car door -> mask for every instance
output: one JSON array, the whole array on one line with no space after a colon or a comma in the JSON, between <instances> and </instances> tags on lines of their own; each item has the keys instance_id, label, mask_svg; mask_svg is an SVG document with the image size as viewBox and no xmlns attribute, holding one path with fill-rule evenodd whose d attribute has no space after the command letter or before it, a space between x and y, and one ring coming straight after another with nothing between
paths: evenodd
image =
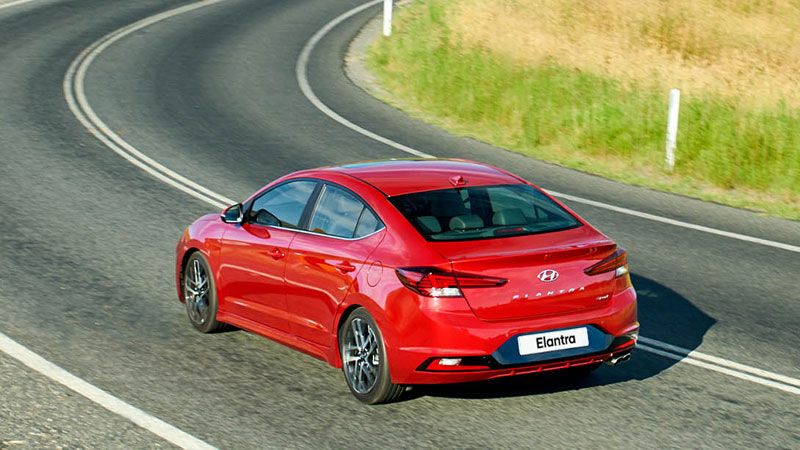
<instances>
[{"instance_id":1,"label":"car door","mask_svg":"<svg viewBox=\"0 0 800 450\"><path fill-rule=\"evenodd\" d=\"M258 325L289 332L286 303L284 277L286 256L291 242L295 237L307 205L318 184L311 180L298 180L284 183L270 189L255 199L246 213L242 224L229 229L224 233L219 270L221 289L224 298L220 305L226 313L232 314Z\"/></svg>"},{"instance_id":2,"label":"car door","mask_svg":"<svg viewBox=\"0 0 800 450\"><path fill-rule=\"evenodd\" d=\"M287 304L290 314L290 330L299 338L325 346L329 345L336 311L350 288L353 284L366 259L384 237L383 224L369 207L353 193L337 185L325 183L309 218L308 233L299 233L290 244L290 255L287 259L286 274Z\"/></svg>"}]
</instances>

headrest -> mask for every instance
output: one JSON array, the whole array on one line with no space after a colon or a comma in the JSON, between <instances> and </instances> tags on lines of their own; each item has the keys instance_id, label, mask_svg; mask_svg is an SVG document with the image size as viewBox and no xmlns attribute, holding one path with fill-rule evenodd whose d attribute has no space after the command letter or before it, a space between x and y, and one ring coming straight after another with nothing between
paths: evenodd
<instances>
[{"instance_id":1,"label":"headrest","mask_svg":"<svg viewBox=\"0 0 800 450\"><path fill-rule=\"evenodd\" d=\"M438 233L442 231L441 226L438 220L433 216L420 216L415 219L422 227L430 233Z\"/></svg>"},{"instance_id":2,"label":"headrest","mask_svg":"<svg viewBox=\"0 0 800 450\"><path fill-rule=\"evenodd\" d=\"M517 208L510 208L495 212L493 216L493 224L497 226L506 226L527 224L527 220L521 210Z\"/></svg>"},{"instance_id":3,"label":"headrest","mask_svg":"<svg viewBox=\"0 0 800 450\"><path fill-rule=\"evenodd\" d=\"M461 215L452 217L449 223L450 230L462 230L482 228L484 224L480 216L474 215Z\"/></svg>"}]
</instances>

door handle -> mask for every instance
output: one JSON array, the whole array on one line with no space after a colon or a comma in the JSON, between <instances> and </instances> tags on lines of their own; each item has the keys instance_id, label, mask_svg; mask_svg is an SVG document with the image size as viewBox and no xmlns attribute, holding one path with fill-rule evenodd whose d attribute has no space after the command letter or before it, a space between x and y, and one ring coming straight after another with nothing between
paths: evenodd
<instances>
[{"instance_id":1,"label":"door handle","mask_svg":"<svg viewBox=\"0 0 800 450\"><path fill-rule=\"evenodd\" d=\"M339 264L334 264L334 267L343 273L351 272L355 270L357 268L351 264L350 263L345 261Z\"/></svg>"},{"instance_id":2,"label":"door handle","mask_svg":"<svg viewBox=\"0 0 800 450\"><path fill-rule=\"evenodd\" d=\"M277 248L273 248L273 249L267 251L266 253L270 256L275 259L279 259L284 257L286 253Z\"/></svg>"}]
</instances>

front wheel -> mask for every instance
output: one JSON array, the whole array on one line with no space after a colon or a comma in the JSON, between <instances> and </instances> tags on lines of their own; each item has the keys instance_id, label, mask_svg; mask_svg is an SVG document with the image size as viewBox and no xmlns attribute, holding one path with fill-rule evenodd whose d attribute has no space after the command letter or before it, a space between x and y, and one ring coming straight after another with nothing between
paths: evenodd
<instances>
[{"instance_id":1,"label":"front wheel","mask_svg":"<svg viewBox=\"0 0 800 450\"><path fill-rule=\"evenodd\" d=\"M204 256L199 252L195 252L189 258L183 268L181 281L183 298L189 320L195 328L204 333L210 333L223 330L227 325L216 320L217 306L217 294L213 276L208 263Z\"/></svg>"},{"instance_id":2,"label":"front wheel","mask_svg":"<svg viewBox=\"0 0 800 450\"><path fill-rule=\"evenodd\" d=\"M339 345L345 379L350 390L357 399L366 404L375 404L391 402L400 397L404 390L404 386L392 383L385 351L385 346L378 326L367 310L362 307L353 311L342 326L339 333Z\"/></svg>"}]
</instances>

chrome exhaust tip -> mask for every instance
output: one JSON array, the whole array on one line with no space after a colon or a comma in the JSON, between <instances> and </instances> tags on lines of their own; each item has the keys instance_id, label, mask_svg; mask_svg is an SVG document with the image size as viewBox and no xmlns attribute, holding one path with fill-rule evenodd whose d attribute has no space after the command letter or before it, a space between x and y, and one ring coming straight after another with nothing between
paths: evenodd
<instances>
[{"instance_id":1,"label":"chrome exhaust tip","mask_svg":"<svg viewBox=\"0 0 800 450\"><path fill-rule=\"evenodd\" d=\"M613 356L606 363L613 366L631 359L631 353L629 352L624 354Z\"/></svg>"}]
</instances>

